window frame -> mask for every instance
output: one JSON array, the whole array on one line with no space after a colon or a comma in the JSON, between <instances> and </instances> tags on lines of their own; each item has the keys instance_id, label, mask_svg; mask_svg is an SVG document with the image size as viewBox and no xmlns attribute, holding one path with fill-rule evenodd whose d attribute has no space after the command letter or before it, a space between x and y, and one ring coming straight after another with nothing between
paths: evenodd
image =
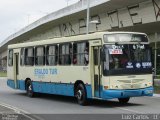
<instances>
[{"instance_id":1,"label":"window frame","mask_svg":"<svg viewBox=\"0 0 160 120\"><path fill-rule=\"evenodd\" d=\"M76 59L76 63L72 63L74 66L88 66L90 62L89 60L89 54L90 54L90 43L89 43L89 40L87 41L86 39L85 41L78 41L78 42L75 42L73 43L73 60L72 60L74 62L74 56L76 56L75 60ZM84 55L84 61L83 62L85 62L85 54L87 54L88 53L88 63L86 64L84 63L83 64L78 64L78 58L77 55L80 55L83 56ZM85 53L85 49L84 49L84 52L78 53L78 50L77 49L78 49L78 47L77 44L82 44L83 43L87 44L85 45L85 48L88 48L88 50L87 53ZM74 50L74 48L76 43L76 50ZM76 51L76 54L75 51ZM88 45L87 45L88 44Z\"/></svg>"},{"instance_id":2,"label":"window frame","mask_svg":"<svg viewBox=\"0 0 160 120\"><path fill-rule=\"evenodd\" d=\"M21 50L20 50L20 66L25 66L25 48L23 47L23 48L21 48ZM23 49L24 55L22 56L22 49ZM24 63L22 64L22 59L24 59ZM22 58L23 57L23 58Z\"/></svg>"},{"instance_id":3,"label":"window frame","mask_svg":"<svg viewBox=\"0 0 160 120\"><path fill-rule=\"evenodd\" d=\"M34 61L35 62L34 65L37 66L45 66L46 64L46 46L45 45L41 45L39 46L35 46L34 49L35 49L34 56L35 56ZM37 56L37 48L41 48L42 46L44 55L42 56ZM37 62L38 57L43 57L43 64L38 64L38 60Z\"/></svg>"},{"instance_id":4,"label":"window frame","mask_svg":"<svg viewBox=\"0 0 160 120\"><path fill-rule=\"evenodd\" d=\"M46 50L45 51L46 51L46 58L45 59L46 60L46 64L47 66L57 66L59 62L59 45L58 44L49 44L49 45L46 45ZM47 61L48 58L47 58L48 56L55 56L55 64L51 64L51 65L49 65L49 62ZM49 48L50 46L55 46L56 49L55 49L55 54L54 55L49 55ZM57 51L56 51L57 50Z\"/></svg>"},{"instance_id":5,"label":"window frame","mask_svg":"<svg viewBox=\"0 0 160 120\"><path fill-rule=\"evenodd\" d=\"M73 43L71 42L68 42L64 43L60 43L59 46L58 56L59 60L58 58L58 64L61 66L68 66L72 65L72 60L73 56L72 58L73 50ZM63 52L61 48L61 46L62 46L65 45L65 54L60 53ZM70 53L66 54L66 48L67 44L69 47L69 52ZM66 60L67 56L68 56L70 60L68 64L67 64ZM65 64L61 63L61 60L62 58L60 57L64 57L64 63ZM71 49L71 50L70 51L70 49Z\"/></svg>"},{"instance_id":6,"label":"window frame","mask_svg":"<svg viewBox=\"0 0 160 120\"><path fill-rule=\"evenodd\" d=\"M13 55L14 57L13 49L9 49L8 52L8 57L9 55L8 60L8 66L11 67L13 66ZM12 58L10 58L10 51L12 51ZM9 60L12 59L12 61L10 65Z\"/></svg>"},{"instance_id":7,"label":"window frame","mask_svg":"<svg viewBox=\"0 0 160 120\"><path fill-rule=\"evenodd\" d=\"M31 47L27 47L25 49L25 66L34 66L35 64L35 47L33 46ZM26 64L27 62L26 63L27 58L28 58L26 54L26 50L30 49L31 48L33 49L33 65L30 65ZM28 55L28 50L27 53Z\"/></svg>"}]
</instances>

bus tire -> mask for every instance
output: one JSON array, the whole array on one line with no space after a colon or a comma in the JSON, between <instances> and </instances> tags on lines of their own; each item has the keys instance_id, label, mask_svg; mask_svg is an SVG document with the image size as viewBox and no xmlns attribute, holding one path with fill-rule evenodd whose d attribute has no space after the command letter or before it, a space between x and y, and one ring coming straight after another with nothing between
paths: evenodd
<instances>
[{"instance_id":1,"label":"bus tire","mask_svg":"<svg viewBox=\"0 0 160 120\"><path fill-rule=\"evenodd\" d=\"M75 93L77 100L78 104L83 105L83 106L87 104L87 97L84 85L80 83L77 87L76 90L76 95Z\"/></svg>"},{"instance_id":2,"label":"bus tire","mask_svg":"<svg viewBox=\"0 0 160 120\"><path fill-rule=\"evenodd\" d=\"M129 102L130 98L129 97L127 98L120 98L118 99L121 104L125 104Z\"/></svg>"},{"instance_id":3,"label":"bus tire","mask_svg":"<svg viewBox=\"0 0 160 120\"><path fill-rule=\"evenodd\" d=\"M33 96L34 98L33 86L32 87L32 82L30 80L26 82L26 90L27 96L32 98Z\"/></svg>"}]
</instances>

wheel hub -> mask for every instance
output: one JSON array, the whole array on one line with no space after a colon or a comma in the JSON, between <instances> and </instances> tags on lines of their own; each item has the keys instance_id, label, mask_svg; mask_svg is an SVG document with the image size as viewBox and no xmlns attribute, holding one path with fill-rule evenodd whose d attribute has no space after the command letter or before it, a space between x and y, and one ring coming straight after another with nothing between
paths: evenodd
<instances>
[{"instance_id":1,"label":"wheel hub","mask_svg":"<svg viewBox=\"0 0 160 120\"><path fill-rule=\"evenodd\" d=\"M78 90L77 95L78 99L81 99L82 97L82 91L80 90Z\"/></svg>"},{"instance_id":2,"label":"wheel hub","mask_svg":"<svg viewBox=\"0 0 160 120\"><path fill-rule=\"evenodd\" d=\"M28 87L29 92L30 91L32 91L32 86L30 84Z\"/></svg>"}]
</instances>

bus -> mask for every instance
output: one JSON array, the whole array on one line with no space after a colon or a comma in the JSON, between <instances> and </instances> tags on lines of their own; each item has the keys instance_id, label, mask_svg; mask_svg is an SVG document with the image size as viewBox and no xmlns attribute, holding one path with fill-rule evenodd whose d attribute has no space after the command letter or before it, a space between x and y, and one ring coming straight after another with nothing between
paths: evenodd
<instances>
[{"instance_id":1,"label":"bus","mask_svg":"<svg viewBox=\"0 0 160 120\"><path fill-rule=\"evenodd\" d=\"M149 96L153 96L153 80L152 73L151 50L149 46L149 41L147 35L143 33L133 32L97 32L95 33L66 37L43 40L24 43L13 44L8 46L8 56L7 77L8 75L7 85L12 88L26 91L26 92L29 97L33 97L36 93L40 93L53 94L67 96L72 96L77 98L78 104L82 105L86 105L89 99L99 99L103 100L114 99L118 99L120 103L128 103L131 97Z\"/></svg>"}]
</instances>

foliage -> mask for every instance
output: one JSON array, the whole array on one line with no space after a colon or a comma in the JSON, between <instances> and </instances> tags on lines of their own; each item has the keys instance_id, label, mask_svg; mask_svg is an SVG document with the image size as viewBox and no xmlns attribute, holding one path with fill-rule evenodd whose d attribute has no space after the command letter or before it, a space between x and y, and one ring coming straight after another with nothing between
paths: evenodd
<instances>
[{"instance_id":1,"label":"foliage","mask_svg":"<svg viewBox=\"0 0 160 120\"><path fill-rule=\"evenodd\" d=\"M0 77L7 77L7 72L0 72Z\"/></svg>"},{"instance_id":2,"label":"foliage","mask_svg":"<svg viewBox=\"0 0 160 120\"><path fill-rule=\"evenodd\" d=\"M159 94L160 94L160 86L154 86L154 93Z\"/></svg>"}]
</instances>

